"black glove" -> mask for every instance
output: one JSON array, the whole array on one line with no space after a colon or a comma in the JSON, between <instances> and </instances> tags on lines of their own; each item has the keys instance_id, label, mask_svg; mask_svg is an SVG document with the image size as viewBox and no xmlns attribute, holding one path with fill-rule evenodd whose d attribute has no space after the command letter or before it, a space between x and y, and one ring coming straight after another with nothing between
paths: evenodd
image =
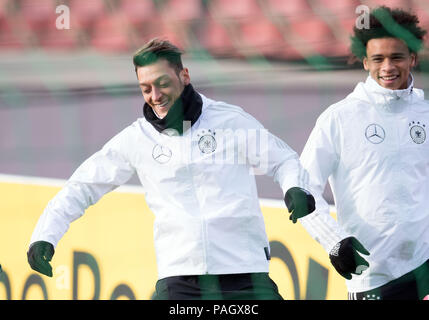
<instances>
[{"instance_id":1,"label":"black glove","mask_svg":"<svg viewBox=\"0 0 429 320\"><path fill-rule=\"evenodd\" d=\"M33 270L34 270L50 277L52 277L52 268L49 262L52 258L55 252L54 247L51 243L44 241L37 241L31 245L28 252L27 251L28 262Z\"/></svg>"},{"instance_id":2,"label":"black glove","mask_svg":"<svg viewBox=\"0 0 429 320\"><path fill-rule=\"evenodd\" d=\"M309 214L315 210L315 200L313 196L309 192L304 189L297 187L293 187L287 190L286 194L284 198L285 203L288 210L291 214L289 219L296 223L297 219L301 218Z\"/></svg>"},{"instance_id":3,"label":"black glove","mask_svg":"<svg viewBox=\"0 0 429 320\"><path fill-rule=\"evenodd\" d=\"M340 275L349 280L352 278L352 274L360 275L361 273L369 267L369 264L358 252L368 255L370 254L358 240L354 237L349 237L342 240L334 246L329 255L330 260L332 264Z\"/></svg>"}]
</instances>

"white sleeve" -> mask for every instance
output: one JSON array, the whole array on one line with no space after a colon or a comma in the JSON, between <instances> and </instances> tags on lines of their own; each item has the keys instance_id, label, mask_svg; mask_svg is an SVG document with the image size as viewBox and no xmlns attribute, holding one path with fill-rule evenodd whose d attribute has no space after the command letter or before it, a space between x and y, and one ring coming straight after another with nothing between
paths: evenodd
<instances>
[{"instance_id":1,"label":"white sleeve","mask_svg":"<svg viewBox=\"0 0 429 320\"><path fill-rule=\"evenodd\" d=\"M120 146L117 136L106 144L101 150L97 152L80 165L57 195L50 201L39 219L31 237L30 244L42 240L52 243L55 247L68 229L71 222L82 216L87 208L95 203L105 194L113 190L117 187L125 183L131 178L135 171L118 146Z\"/></svg>"},{"instance_id":2,"label":"white sleeve","mask_svg":"<svg viewBox=\"0 0 429 320\"><path fill-rule=\"evenodd\" d=\"M268 159L267 168L267 175L272 176L275 182L279 184L283 192L284 196L288 190L293 187L300 187L308 190L308 175L300 163L298 154L288 145L283 141L277 137L269 133L268 134L268 140L267 161Z\"/></svg>"},{"instance_id":3,"label":"white sleeve","mask_svg":"<svg viewBox=\"0 0 429 320\"><path fill-rule=\"evenodd\" d=\"M332 116L325 111L318 119L303 150L300 159L303 166L307 171L309 175L309 191L313 194L316 204L316 210L312 213L304 217L299 220L302 225L316 241L320 243L327 252L329 253L336 243L349 236L340 227L337 222L330 214L329 206L322 195L329 177L335 169L339 160L339 155L338 146L340 139L340 134L338 128Z\"/></svg>"},{"instance_id":4,"label":"white sleeve","mask_svg":"<svg viewBox=\"0 0 429 320\"><path fill-rule=\"evenodd\" d=\"M256 132L249 131L248 136L248 140L249 160L252 166L253 173L257 175L265 175L272 176L275 182L279 184L282 190L284 195L289 188L294 187L300 187L306 189L308 188L308 175L300 163L298 154L288 145L284 141L272 134L266 129L253 117L249 116L249 118L252 128L256 128Z\"/></svg>"}]
</instances>

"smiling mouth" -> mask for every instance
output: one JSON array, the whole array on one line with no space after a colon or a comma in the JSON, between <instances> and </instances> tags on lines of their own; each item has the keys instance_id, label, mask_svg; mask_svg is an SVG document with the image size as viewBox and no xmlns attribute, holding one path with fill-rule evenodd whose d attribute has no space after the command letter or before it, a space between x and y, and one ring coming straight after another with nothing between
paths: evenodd
<instances>
[{"instance_id":1,"label":"smiling mouth","mask_svg":"<svg viewBox=\"0 0 429 320\"><path fill-rule=\"evenodd\" d=\"M395 80L399 78L399 75L395 75L393 76L380 76L379 79L381 79L385 81L391 81Z\"/></svg>"},{"instance_id":2,"label":"smiling mouth","mask_svg":"<svg viewBox=\"0 0 429 320\"><path fill-rule=\"evenodd\" d=\"M166 107L164 106L168 105L169 100L168 102L168 100L160 104L155 104L152 106L159 108Z\"/></svg>"}]
</instances>

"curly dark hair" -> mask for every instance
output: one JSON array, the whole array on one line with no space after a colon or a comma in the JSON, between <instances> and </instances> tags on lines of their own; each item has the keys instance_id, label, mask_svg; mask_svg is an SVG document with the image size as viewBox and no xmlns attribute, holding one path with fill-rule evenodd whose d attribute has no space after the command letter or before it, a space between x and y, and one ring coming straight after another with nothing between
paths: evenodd
<instances>
[{"instance_id":1,"label":"curly dark hair","mask_svg":"<svg viewBox=\"0 0 429 320\"><path fill-rule=\"evenodd\" d=\"M423 37L428 33L419 26L419 20L417 16L401 9L392 9L385 6L381 6L371 11L370 16L370 29L353 27L354 34L351 38L351 51L354 56L360 60L366 57L366 51L367 43L372 39L390 37L402 39L407 45L411 53L418 53L423 47Z\"/></svg>"}]
</instances>

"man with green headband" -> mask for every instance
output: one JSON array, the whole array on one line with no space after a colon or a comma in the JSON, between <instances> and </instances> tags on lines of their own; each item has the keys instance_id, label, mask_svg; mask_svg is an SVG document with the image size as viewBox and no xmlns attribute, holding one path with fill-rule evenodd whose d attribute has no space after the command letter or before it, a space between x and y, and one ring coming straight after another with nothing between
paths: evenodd
<instances>
[{"instance_id":1,"label":"man with green headband","mask_svg":"<svg viewBox=\"0 0 429 320\"><path fill-rule=\"evenodd\" d=\"M337 221L329 215L329 208L322 196L316 196L316 212L300 221L307 230L326 250L334 267L346 280L350 299L368 300L381 299L424 299L429 293L429 142L426 135L429 127L429 102L425 100L423 91L415 88L411 69L417 65L417 53L422 48L423 36L427 33L420 28L418 18L414 15L399 9L380 7L371 12L369 29L354 27L351 50L355 57L362 61L364 69L369 72L368 78L357 85L353 92L343 100L327 108L319 117L301 156L302 165L309 171L312 195L321 195L328 179L334 196L337 213Z\"/></svg>"}]
</instances>

